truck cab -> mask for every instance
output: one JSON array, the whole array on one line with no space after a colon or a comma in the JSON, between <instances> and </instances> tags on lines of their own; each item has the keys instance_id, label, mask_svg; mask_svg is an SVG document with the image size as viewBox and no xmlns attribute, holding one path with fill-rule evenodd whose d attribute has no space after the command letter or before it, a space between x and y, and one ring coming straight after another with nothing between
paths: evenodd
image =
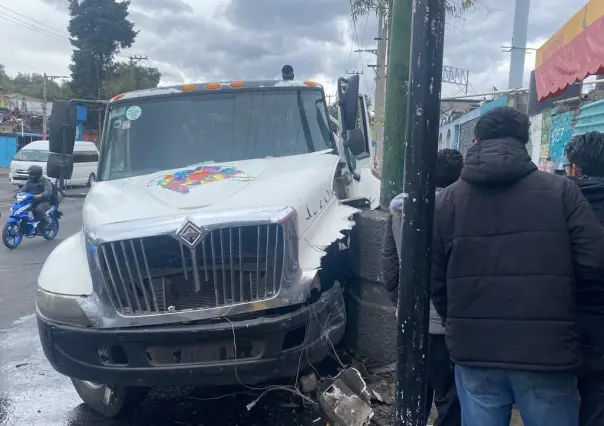
<instances>
[{"instance_id":1,"label":"truck cab","mask_svg":"<svg viewBox=\"0 0 604 426\"><path fill-rule=\"evenodd\" d=\"M338 80L339 118L330 118L322 86L312 81L298 81L284 75L283 80L211 82L137 91L117 95L106 105L97 178L83 203L83 230L63 241L49 256L39 275L36 304L39 333L45 354L54 369L70 378L83 401L104 416L116 416L143 400L149 388L178 385L250 385L296 375L300 369L322 360L343 337L346 317L338 260L360 207L377 205L380 182L372 175L369 122L364 99L358 92L358 76ZM54 103L47 174L58 179L70 179L75 131L75 112L78 100Z\"/></svg>"}]
</instances>

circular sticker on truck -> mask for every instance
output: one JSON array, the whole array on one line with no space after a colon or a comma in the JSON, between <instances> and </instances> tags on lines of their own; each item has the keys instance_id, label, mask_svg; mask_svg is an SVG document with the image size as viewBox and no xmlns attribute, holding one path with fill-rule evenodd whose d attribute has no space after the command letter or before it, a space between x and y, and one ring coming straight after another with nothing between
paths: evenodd
<instances>
[{"instance_id":1,"label":"circular sticker on truck","mask_svg":"<svg viewBox=\"0 0 604 426\"><path fill-rule=\"evenodd\" d=\"M142 112L141 108L138 106L130 106L126 111L126 116L128 120L132 121L136 120L141 116Z\"/></svg>"}]
</instances>

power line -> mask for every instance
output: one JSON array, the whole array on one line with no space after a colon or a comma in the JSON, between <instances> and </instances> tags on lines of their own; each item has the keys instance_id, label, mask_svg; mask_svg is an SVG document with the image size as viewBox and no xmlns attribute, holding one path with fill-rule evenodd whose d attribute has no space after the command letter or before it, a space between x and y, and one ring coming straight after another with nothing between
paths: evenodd
<instances>
[{"instance_id":1,"label":"power line","mask_svg":"<svg viewBox=\"0 0 604 426\"><path fill-rule=\"evenodd\" d=\"M352 0L349 0L351 16L353 25L353 29L356 41L357 46L362 49L362 43L359 38L358 30L354 16L354 6ZM368 25L369 14L367 14L365 24L364 31L362 39L364 43L364 38L366 34L367 25ZM365 69L364 62L362 57L362 53L359 53L359 60L361 67L361 69ZM367 86L367 81L363 78L363 82L367 91L369 91L368 84ZM350 65L350 60L352 56L352 51L353 47L351 45L351 51L349 61Z\"/></svg>"},{"instance_id":2,"label":"power line","mask_svg":"<svg viewBox=\"0 0 604 426\"><path fill-rule=\"evenodd\" d=\"M69 38L65 37L62 37L58 35L42 29L24 21L19 19L0 12L0 19L3 19L23 27L35 32L60 40L65 41L69 41Z\"/></svg>"},{"instance_id":3,"label":"power line","mask_svg":"<svg viewBox=\"0 0 604 426\"><path fill-rule=\"evenodd\" d=\"M56 28L43 23L27 15L18 12L5 6L0 5L0 8L4 9L14 14L32 21L55 32L59 33L59 35L64 36L67 34L64 30L60 30Z\"/></svg>"}]
</instances>

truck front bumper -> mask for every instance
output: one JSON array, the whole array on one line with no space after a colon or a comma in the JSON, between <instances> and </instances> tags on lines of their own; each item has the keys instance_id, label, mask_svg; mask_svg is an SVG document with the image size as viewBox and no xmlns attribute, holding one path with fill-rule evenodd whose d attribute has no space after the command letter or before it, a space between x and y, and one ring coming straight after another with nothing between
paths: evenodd
<instances>
[{"instance_id":1,"label":"truck front bumper","mask_svg":"<svg viewBox=\"0 0 604 426\"><path fill-rule=\"evenodd\" d=\"M220 318L213 322L121 329L101 329L67 326L52 322L38 314L38 329L44 353L55 370L67 376L98 383L120 386L233 385L241 381L250 385L274 379L295 376L300 363L301 368L322 360L343 337L346 322L345 309L341 286L336 282L332 289L325 291L314 303L302 305L294 311L279 315L269 315L250 319Z\"/></svg>"}]
</instances>

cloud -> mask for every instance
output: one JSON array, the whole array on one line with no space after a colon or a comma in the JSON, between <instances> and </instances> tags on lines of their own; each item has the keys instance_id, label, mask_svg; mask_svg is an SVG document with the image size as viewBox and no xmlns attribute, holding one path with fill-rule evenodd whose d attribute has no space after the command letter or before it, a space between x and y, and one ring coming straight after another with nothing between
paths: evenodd
<instances>
[{"instance_id":1,"label":"cloud","mask_svg":"<svg viewBox=\"0 0 604 426\"><path fill-rule=\"evenodd\" d=\"M163 83L173 84L185 81L267 78L277 77L283 64L288 63L294 66L297 77L315 78L328 85L328 91L333 91L337 77L354 70L363 71L361 90L372 94L374 87L374 73L367 65L375 63L376 57L370 53L358 53L353 50L374 48L377 27L375 15L361 17L354 26L350 21L348 1L338 0L132 0L130 15L140 33L134 46L122 55L137 54L147 55L163 72ZM69 73L70 49L67 31L66 0L1 0L0 13L0 38L11 41L9 49L4 49L1 60L9 72L47 72L61 75ZM485 91L493 87L506 88L510 54L502 52L500 46L511 45L514 1L481 0L478 6L460 17L448 17L445 48L445 64L470 70L470 90ZM530 46L537 46L549 37L584 4L584 0L532 0L528 38ZM9 9L29 18L20 18L31 25L31 18L43 23L48 27L34 23L36 30L1 18L5 15L16 17ZM442 95L460 94L461 88L445 83ZM525 69L533 69L534 54L527 54ZM41 30L51 31L53 37Z\"/></svg>"}]
</instances>

